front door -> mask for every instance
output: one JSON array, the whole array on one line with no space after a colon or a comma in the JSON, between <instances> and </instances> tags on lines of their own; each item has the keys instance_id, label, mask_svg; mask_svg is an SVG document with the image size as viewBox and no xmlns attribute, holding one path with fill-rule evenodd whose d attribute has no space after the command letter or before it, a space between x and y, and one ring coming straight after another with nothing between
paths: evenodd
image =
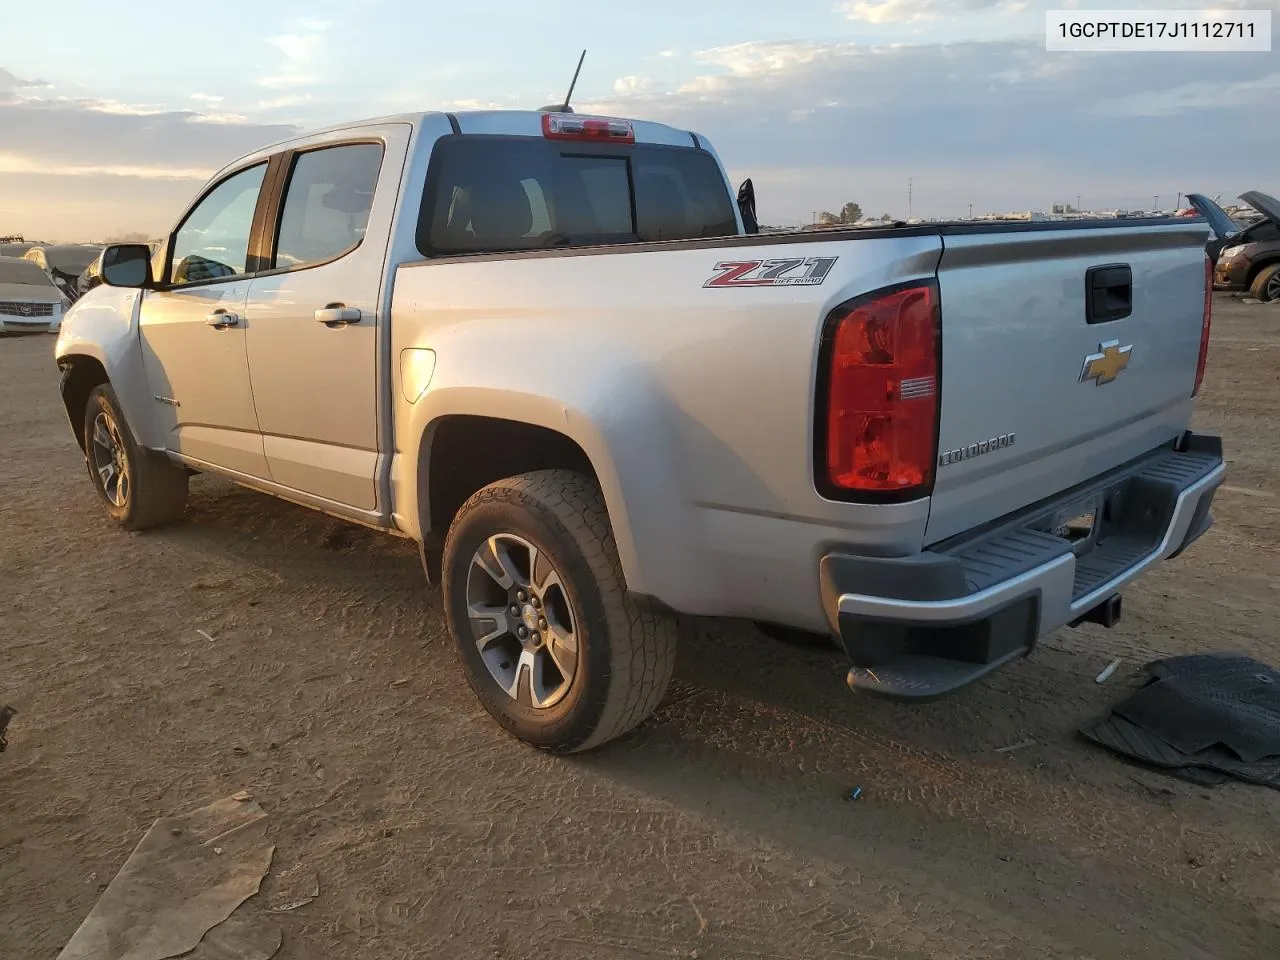
<instances>
[{"instance_id":1,"label":"front door","mask_svg":"<svg viewBox=\"0 0 1280 960\"><path fill-rule=\"evenodd\" d=\"M190 459L255 478L267 479L269 475L254 405L246 346L246 305L250 282L248 275L250 241L267 163L263 162L237 172L218 183L193 208L172 237L167 272L160 289L144 292L140 322L144 369L158 421L166 426L166 447Z\"/></svg>"},{"instance_id":2,"label":"front door","mask_svg":"<svg viewBox=\"0 0 1280 960\"><path fill-rule=\"evenodd\" d=\"M384 264L409 133L408 126L395 124L361 133L361 142L316 143L291 155L265 271L252 281L247 306L249 363L258 418L272 480L295 490L363 513L377 510L378 434L378 338Z\"/></svg>"}]
</instances>

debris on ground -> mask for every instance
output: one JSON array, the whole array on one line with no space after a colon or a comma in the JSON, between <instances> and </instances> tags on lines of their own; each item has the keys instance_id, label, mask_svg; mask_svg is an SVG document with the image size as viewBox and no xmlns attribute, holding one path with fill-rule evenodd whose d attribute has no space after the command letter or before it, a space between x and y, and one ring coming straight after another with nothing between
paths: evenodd
<instances>
[{"instance_id":1,"label":"debris on ground","mask_svg":"<svg viewBox=\"0 0 1280 960\"><path fill-rule=\"evenodd\" d=\"M274 845L266 839L266 815L256 803L229 797L181 816L162 818L153 823L56 960L166 960L180 955L198 960L269 960L279 950L282 932L262 916L233 915L239 906L256 894L273 858Z\"/></svg>"},{"instance_id":2,"label":"debris on ground","mask_svg":"<svg viewBox=\"0 0 1280 960\"><path fill-rule=\"evenodd\" d=\"M1015 752L1035 745L1037 741L1033 739L1025 739L1010 745L995 748L995 752L1005 754Z\"/></svg>"},{"instance_id":3,"label":"debris on ground","mask_svg":"<svg viewBox=\"0 0 1280 960\"><path fill-rule=\"evenodd\" d=\"M1121 659L1117 658L1108 665L1095 679L1096 683L1101 684L1107 681L1116 671L1121 663Z\"/></svg>"},{"instance_id":4,"label":"debris on ground","mask_svg":"<svg viewBox=\"0 0 1280 960\"><path fill-rule=\"evenodd\" d=\"M3 752L7 746L6 731L12 717L16 715L17 711L13 708L9 706L0 707L0 752Z\"/></svg>"},{"instance_id":5,"label":"debris on ground","mask_svg":"<svg viewBox=\"0 0 1280 960\"><path fill-rule=\"evenodd\" d=\"M1207 653L1158 660L1146 665L1147 683L1115 707L1109 715L1080 728L1084 737L1117 753L1204 786L1216 786L1232 778L1280 789L1280 670L1240 653Z\"/></svg>"},{"instance_id":6,"label":"debris on ground","mask_svg":"<svg viewBox=\"0 0 1280 960\"><path fill-rule=\"evenodd\" d=\"M320 894L318 875L301 865L296 865L280 872L273 877L274 890L268 902L268 910L273 913L285 913L294 911L314 901Z\"/></svg>"}]
</instances>

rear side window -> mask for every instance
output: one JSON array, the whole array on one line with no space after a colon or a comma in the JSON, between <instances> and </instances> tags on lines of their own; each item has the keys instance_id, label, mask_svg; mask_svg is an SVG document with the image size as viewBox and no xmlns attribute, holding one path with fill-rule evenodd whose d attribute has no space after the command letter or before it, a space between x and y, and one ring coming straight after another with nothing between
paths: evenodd
<instances>
[{"instance_id":1,"label":"rear side window","mask_svg":"<svg viewBox=\"0 0 1280 960\"><path fill-rule=\"evenodd\" d=\"M364 239L382 160L382 146L378 144L348 144L299 153L294 161L281 213L274 268L291 268L333 260L356 248Z\"/></svg>"},{"instance_id":2,"label":"rear side window","mask_svg":"<svg viewBox=\"0 0 1280 960\"><path fill-rule=\"evenodd\" d=\"M717 163L710 154L697 149L640 144L624 146L570 143L523 137L456 135L442 138L434 148L417 235L419 249L426 256L587 245L719 237L737 233L732 201Z\"/></svg>"}]
</instances>

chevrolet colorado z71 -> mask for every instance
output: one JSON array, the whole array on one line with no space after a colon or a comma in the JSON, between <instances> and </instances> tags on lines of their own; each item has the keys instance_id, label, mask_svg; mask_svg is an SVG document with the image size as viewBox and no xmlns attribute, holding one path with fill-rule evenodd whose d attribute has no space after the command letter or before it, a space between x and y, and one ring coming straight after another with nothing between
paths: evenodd
<instances>
[{"instance_id":1,"label":"chevrolet colorado z71","mask_svg":"<svg viewBox=\"0 0 1280 960\"><path fill-rule=\"evenodd\" d=\"M119 244L103 252L103 282L68 312L56 349L66 410L107 513L128 530L156 526L182 516L191 472L206 472L419 542L428 579L439 584L462 669L486 709L516 737L561 752L596 747L640 723L659 703L676 657L674 614L730 617L834 636L850 657L850 686L903 699L941 696L1030 651L1039 637L1080 620L1115 621L1121 589L1143 570L1180 552L1210 525L1209 504L1224 474L1220 440L1187 430L1204 367L1211 314L1205 224L1198 220L953 224L769 235L754 233L749 190L736 198L705 138L659 124L547 111L418 114L339 127L266 148L226 167L200 194L159 249Z\"/></svg>"}]
</instances>

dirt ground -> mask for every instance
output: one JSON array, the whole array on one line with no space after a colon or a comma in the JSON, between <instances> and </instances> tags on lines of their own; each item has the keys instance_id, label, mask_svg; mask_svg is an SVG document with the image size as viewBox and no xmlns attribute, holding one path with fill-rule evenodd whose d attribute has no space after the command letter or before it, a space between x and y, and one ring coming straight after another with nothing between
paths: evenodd
<instances>
[{"instance_id":1,"label":"dirt ground","mask_svg":"<svg viewBox=\"0 0 1280 960\"><path fill-rule=\"evenodd\" d=\"M1211 791L1129 766L1076 738L1076 727L1125 695L1147 658L1212 649L1239 649L1280 664L1280 376L1280 308L1220 301L1198 427L1226 436L1231 473L1216 505L1217 526L1190 551L1129 590L1120 626L1063 631L1032 656L952 698L918 707L851 696L839 655L781 646L741 624L686 624L676 680L652 722L604 751L567 760L544 756L504 736L473 701L448 646L437 592L424 586L414 547L209 478L195 478L189 520L163 531L131 536L111 527L94 497L60 405L50 337L0 340L0 700L18 709L0 765L0 958L55 958L151 822L247 788L268 812L277 854L261 902L282 870L298 864L319 876L320 898L280 917L286 960L531 957L580 958L1249 958L1280 957L1280 792L1233 784ZM1116 656L1124 665L1104 686L1093 679Z\"/></svg>"}]
</instances>

